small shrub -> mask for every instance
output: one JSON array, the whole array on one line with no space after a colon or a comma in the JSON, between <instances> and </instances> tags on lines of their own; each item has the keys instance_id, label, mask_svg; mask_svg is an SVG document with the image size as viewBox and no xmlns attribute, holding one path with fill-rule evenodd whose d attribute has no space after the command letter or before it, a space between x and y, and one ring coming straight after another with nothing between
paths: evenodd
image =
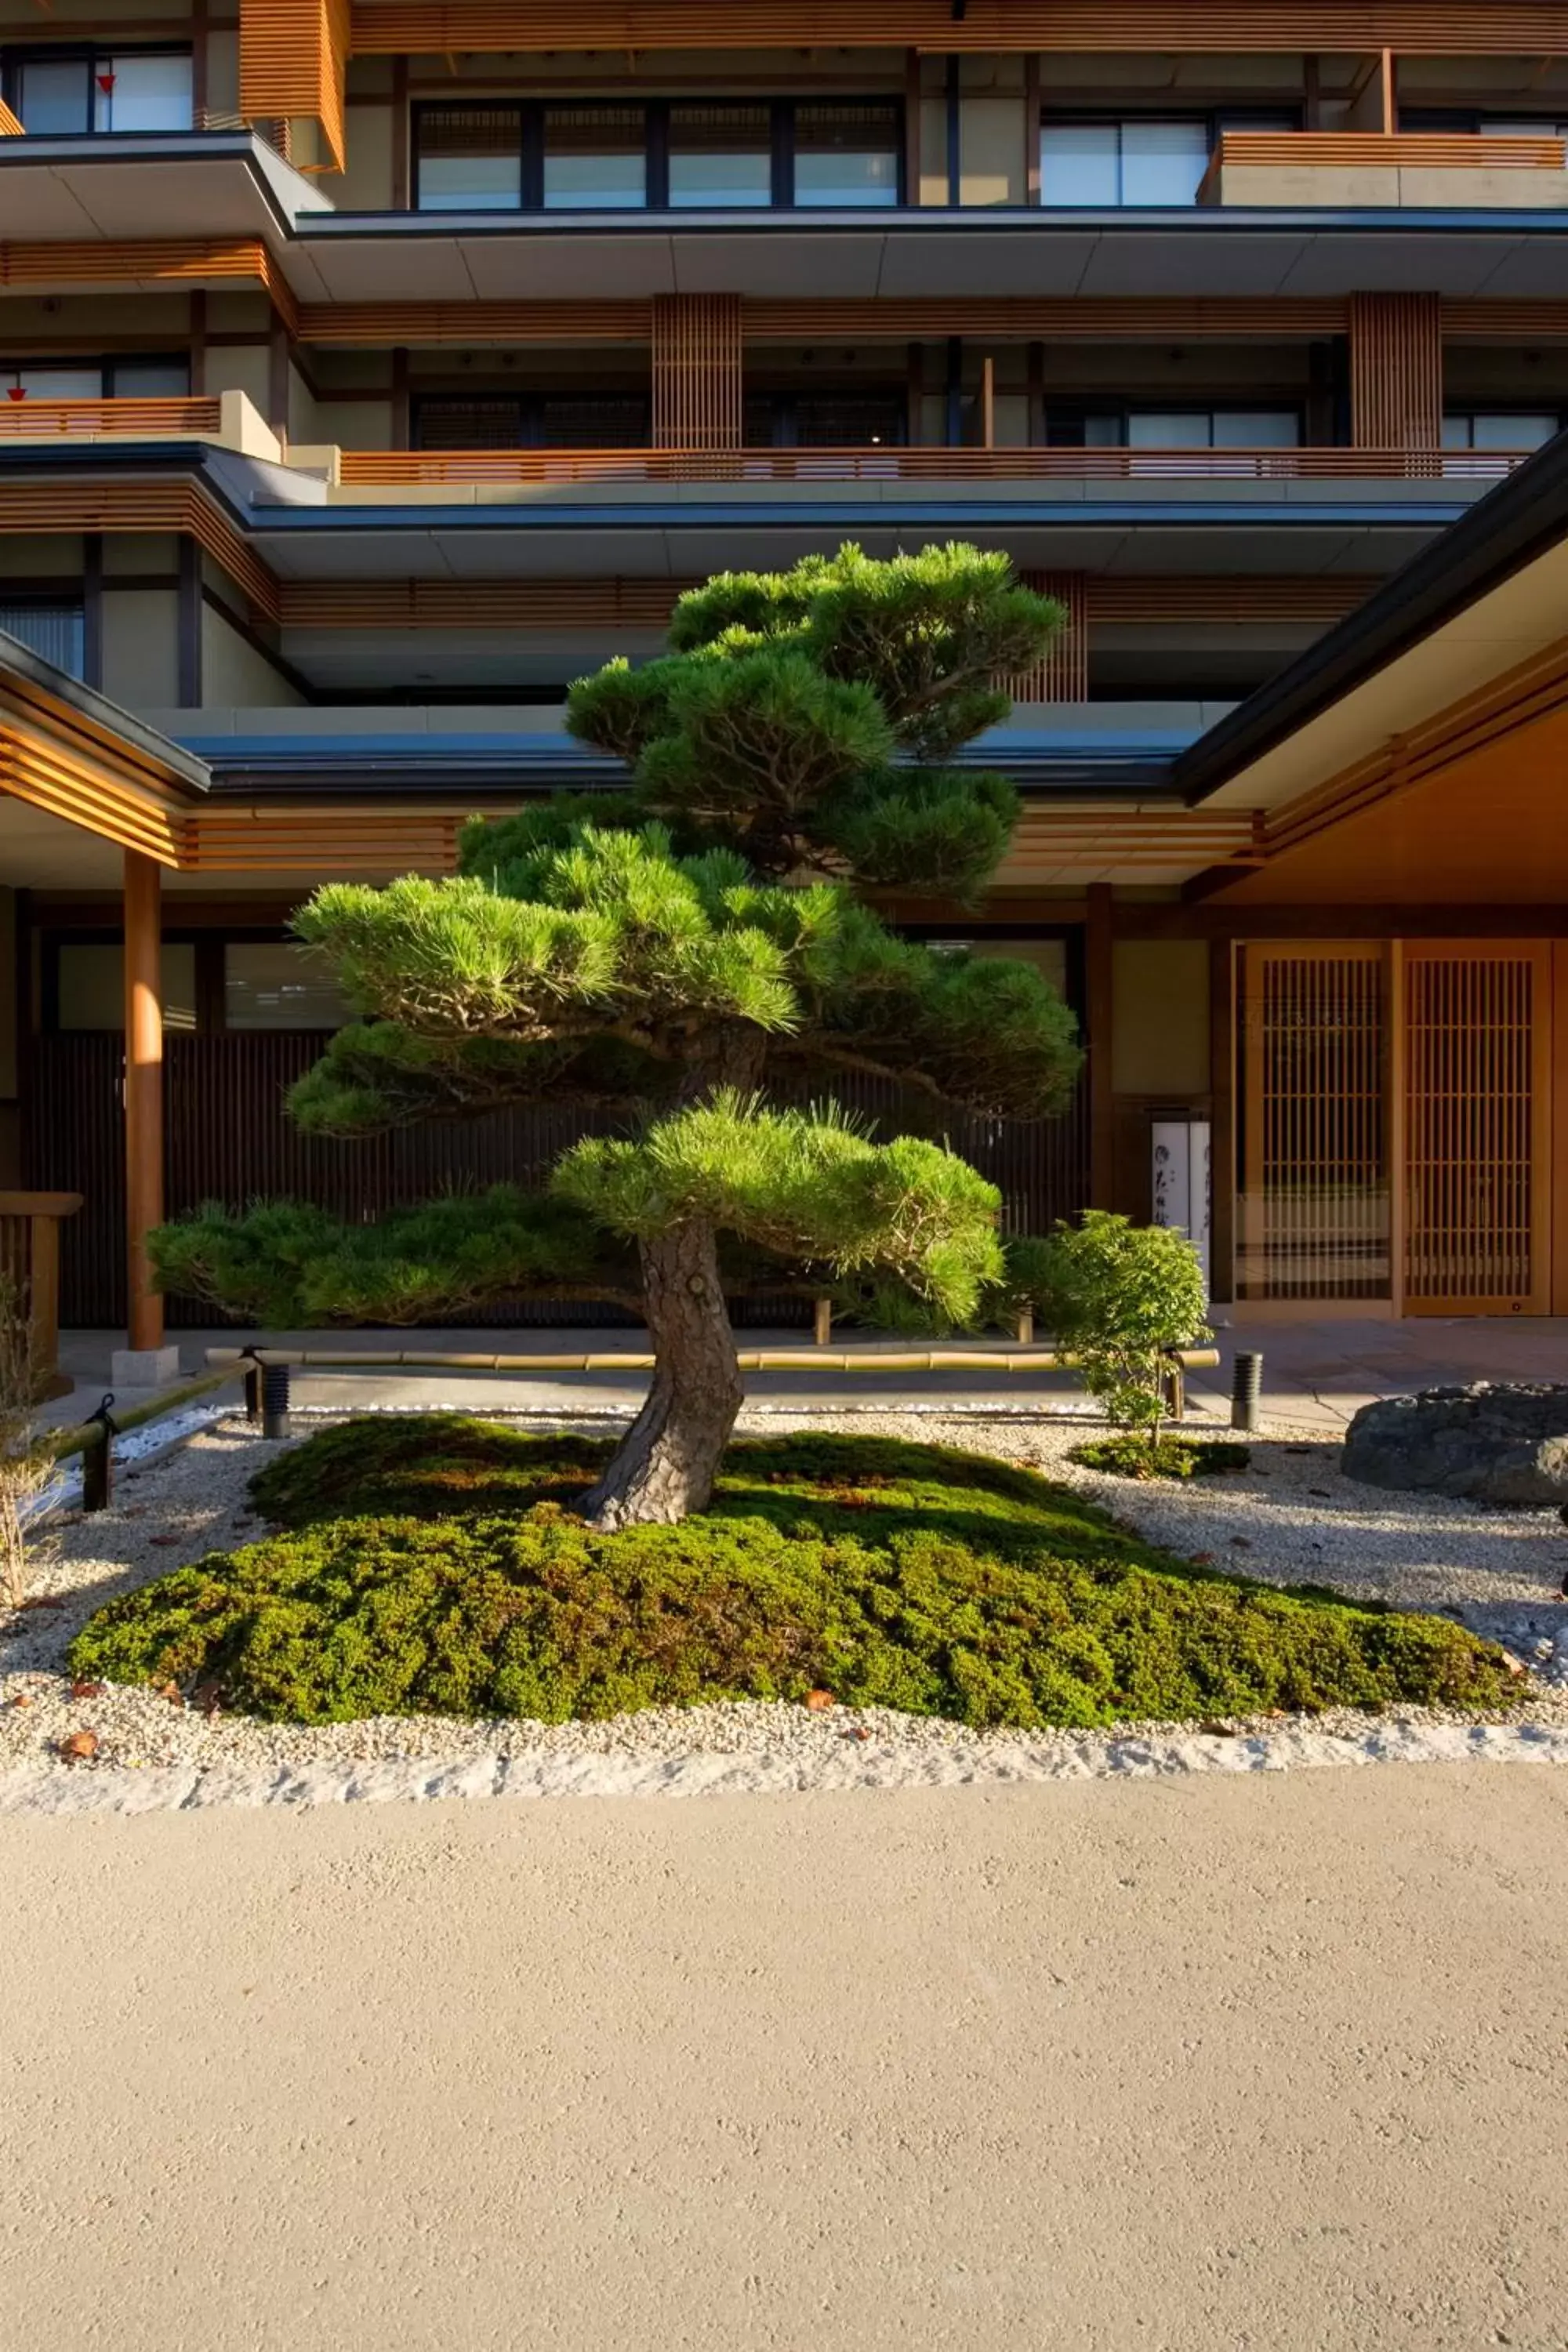
<instances>
[{"instance_id":1,"label":"small shrub","mask_svg":"<svg viewBox=\"0 0 1568 2352\"><path fill-rule=\"evenodd\" d=\"M1163 1478L1178 1480L1244 1471L1250 1465L1251 1454L1247 1446L1232 1443L1198 1441L1174 1436L1161 1436L1152 1444L1145 1438L1129 1432L1089 1442L1071 1449L1068 1459L1087 1468L1142 1480Z\"/></svg>"},{"instance_id":2,"label":"small shrub","mask_svg":"<svg viewBox=\"0 0 1568 2352\"><path fill-rule=\"evenodd\" d=\"M16 1608L26 1597L30 1558L36 1562L47 1541L27 1525L26 1507L48 1486L56 1472L56 1456L37 1427L36 1412L47 1391L47 1369L38 1355L35 1331L19 1288L10 1277L0 1273L0 1608Z\"/></svg>"},{"instance_id":3,"label":"small shrub","mask_svg":"<svg viewBox=\"0 0 1568 2352\"><path fill-rule=\"evenodd\" d=\"M580 1484L607 1449L584 1440L528 1437L484 1423L464 1424L459 1483L443 1486L441 1423L377 1419L323 1433L261 1474L256 1490L293 1524L233 1554L217 1553L107 1604L71 1645L73 1672L112 1681L216 1685L228 1706L275 1721L310 1723L414 1713L558 1721L720 1699L796 1699L825 1686L842 1702L1025 1728L1399 1702L1485 1706L1513 1694L1503 1655L1448 1620L1380 1612L1198 1569L1140 1543L1080 1498L1015 1466L952 1450L891 1440L822 1435L738 1445L726 1456L712 1509L679 1525L598 1534L540 1488ZM363 1517L321 1506L325 1492L361 1509L372 1496L415 1495L415 1510ZM485 1507L452 1515L454 1490Z\"/></svg>"},{"instance_id":4,"label":"small shrub","mask_svg":"<svg viewBox=\"0 0 1568 2352\"><path fill-rule=\"evenodd\" d=\"M1157 1444L1165 1409L1163 1387L1164 1354L1208 1338L1202 1265L1191 1242L1177 1228L1137 1227L1121 1214L1087 1211L1077 1227L1059 1226L1051 1247L1047 1282L1052 1326L1058 1342L1077 1355L1082 1385L1100 1402L1115 1428L1145 1430L1151 1445Z\"/></svg>"}]
</instances>

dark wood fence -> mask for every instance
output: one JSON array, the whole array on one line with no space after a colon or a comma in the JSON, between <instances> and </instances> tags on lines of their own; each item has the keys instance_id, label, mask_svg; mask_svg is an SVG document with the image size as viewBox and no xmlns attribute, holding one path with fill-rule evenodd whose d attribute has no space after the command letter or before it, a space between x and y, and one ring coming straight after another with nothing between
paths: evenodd
<instances>
[{"instance_id":1,"label":"dark wood fence","mask_svg":"<svg viewBox=\"0 0 1568 2352\"><path fill-rule=\"evenodd\" d=\"M360 1144L314 1139L300 1134L284 1113L285 1091L323 1050L324 1033L283 1032L167 1037L165 1199L172 1216L212 1200L237 1209L256 1199L287 1197L313 1201L343 1216L372 1221L392 1206L500 1181L536 1181L576 1137L604 1130L613 1122L572 1110L529 1106L464 1122L435 1122ZM62 1234L61 1323L73 1328L110 1328L124 1324L123 1053L118 1034L82 1032L34 1040L26 1129L26 1183L39 1189L80 1192L84 1206ZM1004 1189L1007 1230L1038 1232L1083 1205L1087 1186L1087 1129L1081 1096L1060 1118L1007 1125L962 1117L946 1124L946 1139ZM464 1322L498 1327L626 1324L619 1308L529 1302L464 1316ZM852 1080L833 1088L847 1108L917 1127L929 1114L872 1081ZM806 1320L805 1302L782 1299L747 1306L748 1323L783 1325ZM221 1319L200 1302L172 1297L168 1319L174 1328L195 1328Z\"/></svg>"}]
</instances>

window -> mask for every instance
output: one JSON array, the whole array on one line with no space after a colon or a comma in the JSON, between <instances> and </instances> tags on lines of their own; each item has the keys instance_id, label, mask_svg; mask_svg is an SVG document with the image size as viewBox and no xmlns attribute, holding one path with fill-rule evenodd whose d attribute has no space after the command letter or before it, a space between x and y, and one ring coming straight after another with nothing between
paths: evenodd
<instances>
[{"instance_id":1,"label":"window","mask_svg":"<svg viewBox=\"0 0 1568 2352\"><path fill-rule=\"evenodd\" d=\"M119 943L62 943L58 950L55 1025L59 1031L122 1030L124 1008L123 949ZM164 1025L171 1030L193 1033L196 1026L195 950L191 942L164 941L162 950L162 992Z\"/></svg>"},{"instance_id":2,"label":"window","mask_svg":"<svg viewBox=\"0 0 1568 2352\"><path fill-rule=\"evenodd\" d=\"M605 449L647 447L650 430L649 402L645 394L522 394L472 396L426 395L414 403L411 436L415 448L436 450L471 450L542 447Z\"/></svg>"},{"instance_id":3,"label":"window","mask_svg":"<svg viewBox=\"0 0 1568 2352\"><path fill-rule=\"evenodd\" d=\"M1460 451L1468 450L1514 453L1539 448L1556 436L1561 421L1555 413L1495 412L1450 412L1444 418L1442 438L1445 450Z\"/></svg>"},{"instance_id":4,"label":"window","mask_svg":"<svg viewBox=\"0 0 1568 2352\"><path fill-rule=\"evenodd\" d=\"M13 366L0 366L0 396L10 402L144 397L184 397L189 393L189 363L185 356L158 356L62 363L34 360Z\"/></svg>"},{"instance_id":5,"label":"window","mask_svg":"<svg viewBox=\"0 0 1568 2352\"><path fill-rule=\"evenodd\" d=\"M745 403L744 437L747 447L865 448L904 446L908 438L908 394L904 389L837 390L823 387L803 392L749 393Z\"/></svg>"},{"instance_id":6,"label":"window","mask_svg":"<svg viewBox=\"0 0 1568 2352\"><path fill-rule=\"evenodd\" d=\"M192 62L189 51L78 51L72 52L16 52L6 62L4 76L5 94L29 136L60 136L190 131L194 124Z\"/></svg>"},{"instance_id":7,"label":"window","mask_svg":"<svg viewBox=\"0 0 1568 2352\"><path fill-rule=\"evenodd\" d=\"M1046 418L1046 446L1058 447L1125 447L1152 451L1203 449L1262 450L1300 446L1302 418L1295 409L1171 409L1079 410L1047 407Z\"/></svg>"},{"instance_id":8,"label":"window","mask_svg":"<svg viewBox=\"0 0 1568 2352\"><path fill-rule=\"evenodd\" d=\"M1555 117L1490 117L1473 110L1400 109L1399 126L1402 131L1458 132L1495 137L1550 138L1568 136L1568 120Z\"/></svg>"},{"instance_id":9,"label":"window","mask_svg":"<svg viewBox=\"0 0 1568 2352\"><path fill-rule=\"evenodd\" d=\"M230 1031L332 1029L341 1027L354 1017L322 956L309 947L289 941L247 943L230 941L224 948L224 1024Z\"/></svg>"},{"instance_id":10,"label":"window","mask_svg":"<svg viewBox=\"0 0 1568 2352\"><path fill-rule=\"evenodd\" d=\"M1173 120L1079 124L1047 122L1041 131L1041 204L1048 207L1191 206L1207 169L1212 137L1208 121Z\"/></svg>"},{"instance_id":11,"label":"window","mask_svg":"<svg viewBox=\"0 0 1568 2352\"><path fill-rule=\"evenodd\" d=\"M668 134L668 202L672 208L708 206L736 208L770 205L774 200L774 144L772 110L764 104L727 106L675 105L670 109Z\"/></svg>"},{"instance_id":12,"label":"window","mask_svg":"<svg viewBox=\"0 0 1568 2352\"><path fill-rule=\"evenodd\" d=\"M77 679L85 676L85 609L79 599L7 598L0 592L0 631L13 637L36 655Z\"/></svg>"},{"instance_id":13,"label":"window","mask_svg":"<svg viewBox=\"0 0 1568 2352\"><path fill-rule=\"evenodd\" d=\"M552 104L523 100L486 107L432 105L415 109L416 205L427 210L595 210L802 207L883 207L902 203L902 106L896 100L686 102L659 100L638 105Z\"/></svg>"},{"instance_id":14,"label":"window","mask_svg":"<svg viewBox=\"0 0 1568 2352\"><path fill-rule=\"evenodd\" d=\"M432 108L421 109L416 118L418 208L435 210L514 209L522 203L522 163L520 117L516 109Z\"/></svg>"},{"instance_id":15,"label":"window","mask_svg":"<svg viewBox=\"0 0 1568 2352\"><path fill-rule=\"evenodd\" d=\"M900 201L900 109L895 104L814 103L796 107L794 119L794 201L797 206L858 208L897 205Z\"/></svg>"},{"instance_id":16,"label":"window","mask_svg":"<svg viewBox=\"0 0 1568 2352\"><path fill-rule=\"evenodd\" d=\"M641 207L647 204L647 128L642 107L548 107L544 113L542 200L545 208L579 209Z\"/></svg>"}]
</instances>

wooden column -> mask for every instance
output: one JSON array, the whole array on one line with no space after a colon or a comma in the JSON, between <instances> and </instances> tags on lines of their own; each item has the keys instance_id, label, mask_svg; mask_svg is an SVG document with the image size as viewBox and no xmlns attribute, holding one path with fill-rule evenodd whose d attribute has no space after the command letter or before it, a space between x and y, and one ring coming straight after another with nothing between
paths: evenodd
<instances>
[{"instance_id":1,"label":"wooden column","mask_svg":"<svg viewBox=\"0 0 1568 2352\"><path fill-rule=\"evenodd\" d=\"M652 346L652 436L654 446L668 449L723 449L742 446L743 423L742 300L738 294L658 295L653 299Z\"/></svg>"},{"instance_id":2,"label":"wooden column","mask_svg":"<svg viewBox=\"0 0 1568 2352\"><path fill-rule=\"evenodd\" d=\"M1067 624L1032 669L999 679L998 684L1016 700L1037 701L1083 702L1089 699L1087 591L1083 574L1026 572L1020 575L1023 585L1066 606Z\"/></svg>"},{"instance_id":3,"label":"wooden column","mask_svg":"<svg viewBox=\"0 0 1568 2352\"><path fill-rule=\"evenodd\" d=\"M125 1013L125 1106L129 1349L150 1351L162 1346L164 1328L163 1296L153 1288L145 1237L163 1217L163 1024L161 956L161 870L154 859L129 849L124 855L123 881Z\"/></svg>"},{"instance_id":4,"label":"wooden column","mask_svg":"<svg viewBox=\"0 0 1568 2352\"><path fill-rule=\"evenodd\" d=\"M1349 328L1352 443L1355 447L1406 452L1440 450L1442 438L1443 387L1441 299L1433 293L1357 293L1350 298Z\"/></svg>"},{"instance_id":5,"label":"wooden column","mask_svg":"<svg viewBox=\"0 0 1568 2352\"><path fill-rule=\"evenodd\" d=\"M1114 1107L1111 1038L1113 992L1112 891L1110 884L1091 884L1088 887L1085 934L1085 1020L1089 1139L1089 1206L1104 1210L1113 1206Z\"/></svg>"},{"instance_id":6,"label":"wooden column","mask_svg":"<svg viewBox=\"0 0 1568 2352\"><path fill-rule=\"evenodd\" d=\"M1237 1168L1235 1107L1235 997L1237 955L1229 939L1218 938L1209 943L1209 971L1211 1139L1211 1299L1216 1305L1234 1301Z\"/></svg>"}]
</instances>

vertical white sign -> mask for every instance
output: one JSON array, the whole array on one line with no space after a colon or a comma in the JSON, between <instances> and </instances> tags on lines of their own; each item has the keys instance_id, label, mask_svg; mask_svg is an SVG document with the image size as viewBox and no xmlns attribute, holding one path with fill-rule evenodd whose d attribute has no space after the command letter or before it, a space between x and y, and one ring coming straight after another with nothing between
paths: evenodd
<instances>
[{"instance_id":1,"label":"vertical white sign","mask_svg":"<svg viewBox=\"0 0 1568 2352\"><path fill-rule=\"evenodd\" d=\"M1156 1226L1176 1228L1185 1232L1198 1251L1206 1291L1211 1278L1211 1128L1207 1120L1154 1120L1152 1129L1152 1221Z\"/></svg>"}]
</instances>

